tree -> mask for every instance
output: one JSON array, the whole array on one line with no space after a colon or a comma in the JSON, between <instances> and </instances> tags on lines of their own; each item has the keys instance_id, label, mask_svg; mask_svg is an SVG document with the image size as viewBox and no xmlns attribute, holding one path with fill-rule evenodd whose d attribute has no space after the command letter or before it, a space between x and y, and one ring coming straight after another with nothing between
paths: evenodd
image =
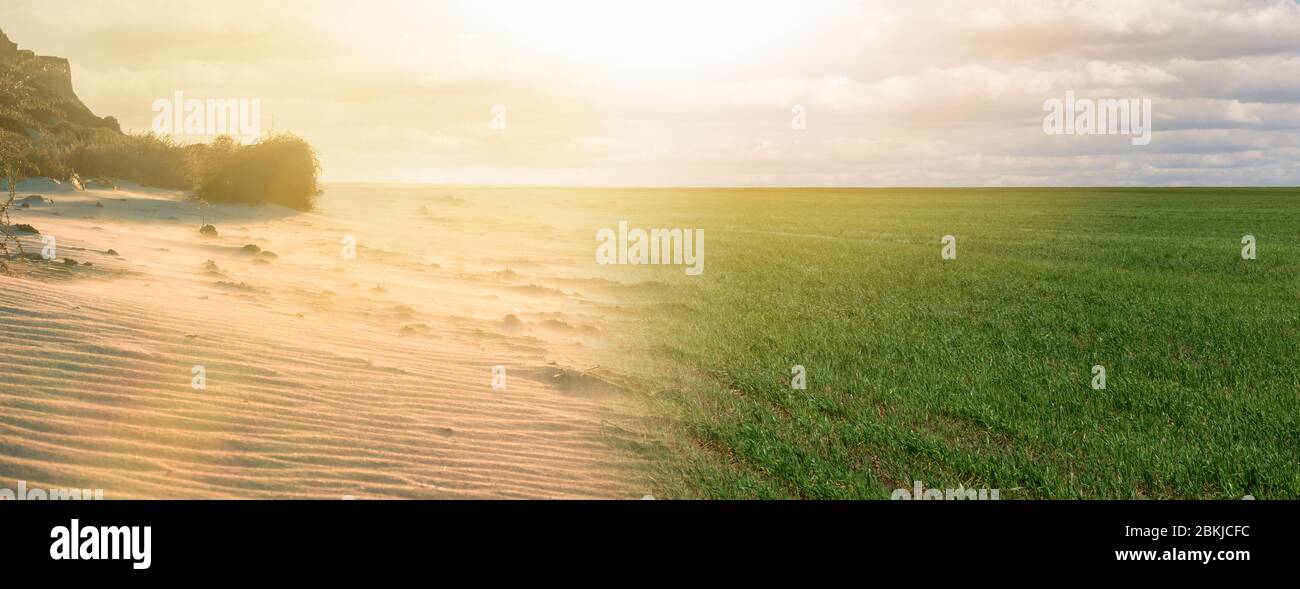
<instances>
[{"instance_id":1,"label":"tree","mask_svg":"<svg viewBox=\"0 0 1300 589\"><path fill-rule=\"evenodd\" d=\"M35 171L28 158L34 146L26 132L36 124L28 112L36 105L36 93L31 83L31 78L18 72L16 68L3 68L0 72L0 175L6 184L7 194L0 205L0 272L9 273L12 249L23 255L21 244L11 227L10 216L11 208L16 198L17 184Z\"/></svg>"}]
</instances>

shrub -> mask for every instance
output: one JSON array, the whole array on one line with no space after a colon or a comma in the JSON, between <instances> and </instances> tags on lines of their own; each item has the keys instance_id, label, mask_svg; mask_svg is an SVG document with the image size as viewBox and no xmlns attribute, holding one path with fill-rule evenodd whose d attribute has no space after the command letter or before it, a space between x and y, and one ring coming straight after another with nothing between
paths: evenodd
<instances>
[{"instance_id":1,"label":"shrub","mask_svg":"<svg viewBox=\"0 0 1300 589\"><path fill-rule=\"evenodd\" d=\"M23 227L11 226L10 213L16 198L16 185L34 170L34 166L25 158L33 147L29 139L25 136L0 129L0 178L4 183L5 192L0 198L0 274L7 274L11 272L8 260L16 254L23 255L21 243L15 233Z\"/></svg>"},{"instance_id":2,"label":"shrub","mask_svg":"<svg viewBox=\"0 0 1300 589\"><path fill-rule=\"evenodd\" d=\"M307 142L291 134L277 134L249 146L238 145L226 137L220 138L212 144L194 152L195 194L209 203L273 203L301 210L310 210L319 191L317 183L320 167L316 153Z\"/></svg>"},{"instance_id":3,"label":"shrub","mask_svg":"<svg viewBox=\"0 0 1300 589\"><path fill-rule=\"evenodd\" d=\"M135 135L126 135L106 130L98 130L83 137L72 140L67 159L67 171L75 171L82 177L107 177L118 178L150 186L179 190L191 188L192 183L189 157L186 152L187 148L178 146L171 138L155 136L151 134ZM57 170L42 170L42 174L57 178L65 178L67 173L57 175Z\"/></svg>"}]
</instances>

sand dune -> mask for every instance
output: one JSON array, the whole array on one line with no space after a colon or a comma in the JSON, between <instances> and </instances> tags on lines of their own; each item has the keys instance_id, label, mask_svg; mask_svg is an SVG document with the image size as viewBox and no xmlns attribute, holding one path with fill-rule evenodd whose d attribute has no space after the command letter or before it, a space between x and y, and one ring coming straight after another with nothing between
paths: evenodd
<instances>
[{"instance_id":1,"label":"sand dune","mask_svg":"<svg viewBox=\"0 0 1300 589\"><path fill-rule=\"evenodd\" d=\"M0 278L0 485L102 488L108 498L640 497L645 494L640 411L634 394L585 375L584 348L598 344L602 312L597 287L581 278L567 248L543 239L493 237L506 225L527 226L527 211L512 220L457 196L432 194L426 203L404 194L390 203L324 201L319 213L299 213L273 207L205 207L166 192L129 187L78 192L44 182L24 184L19 195L42 194L55 202L18 210L13 218L57 239L58 260L33 262L23 276ZM351 234L358 244L355 261L340 256L341 238ZM506 366L506 389L492 389L492 366ZM203 391L190 386L196 364L207 372ZM40 235L23 238L28 253L41 251ZM217 226L217 238L198 235L203 222ZM435 222L420 213L419 205L437 211ZM388 206L409 210L394 216Z\"/></svg>"}]
</instances>

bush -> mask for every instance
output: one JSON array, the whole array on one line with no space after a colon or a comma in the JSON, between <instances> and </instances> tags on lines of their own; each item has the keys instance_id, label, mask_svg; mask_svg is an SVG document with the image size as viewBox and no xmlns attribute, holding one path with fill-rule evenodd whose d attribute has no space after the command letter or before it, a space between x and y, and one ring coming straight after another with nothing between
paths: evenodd
<instances>
[{"instance_id":1,"label":"bush","mask_svg":"<svg viewBox=\"0 0 1300 589\"><path fill-rule=\"evenodd\" d=\"M74 171L84 178L103 177L118 178L150 186L180 190L191 188L193 183L188 148L179 146L170 138L151 135L125 135L106 130L97 130L69 141L72 145L68 152L66 171L61 175L58 170L42 169L42 175L58 178L66 178L69 172Z\"/></svg>"},{"instance_id":2,"label":"bush","mask_svg":"<svg viewBox=\"0 0 1300 589\"><path fill-rule=\"evenodd\" d=\"M236 144L227 137L218 138L213 144L194 151L195 194L206 201L213 203L273 203L301 210L310 210L319 191L317 183L320 167L316 153L307 142L291 134L280 134L271 136L255 144L245 146Z\"/></svg>"}]
</instances>

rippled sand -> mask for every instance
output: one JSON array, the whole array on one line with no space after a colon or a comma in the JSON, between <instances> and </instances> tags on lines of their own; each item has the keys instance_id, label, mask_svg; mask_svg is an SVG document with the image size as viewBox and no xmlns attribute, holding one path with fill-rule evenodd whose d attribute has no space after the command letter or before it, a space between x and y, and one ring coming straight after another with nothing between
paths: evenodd
<instances>
[{"instance_id":1,"label":"rippled sand","mask_svg":"<svg viewBox=\"0 0 1300 589\"><path fill-rule=\"evenodd\" d=\"M201 207L177 194L135 187L74 192L45 180L25 183L18 197L40 193L55 202L16 211L13 218L57 239L57 261L34 261L19 277L0 277L0 486L101 488L111 498L267 498L640 497L645 494L646 438L638 392L622 385L592 359L594 350L608 350L608 316L623 287L594 273L592 234L604 217L585 214L564 191L346 185L329 187L315 213L300 213L276 207ZM493 366L505 367L505 388L493 389ZM28 253L40 252L39 235L23 239ZM204 368L204 389L194 389L195 366ZM204 221L218 228L216 238L198 234ZM356 259L344 257L348 236L355 240Z\"/></svg>"}]
</instances>

